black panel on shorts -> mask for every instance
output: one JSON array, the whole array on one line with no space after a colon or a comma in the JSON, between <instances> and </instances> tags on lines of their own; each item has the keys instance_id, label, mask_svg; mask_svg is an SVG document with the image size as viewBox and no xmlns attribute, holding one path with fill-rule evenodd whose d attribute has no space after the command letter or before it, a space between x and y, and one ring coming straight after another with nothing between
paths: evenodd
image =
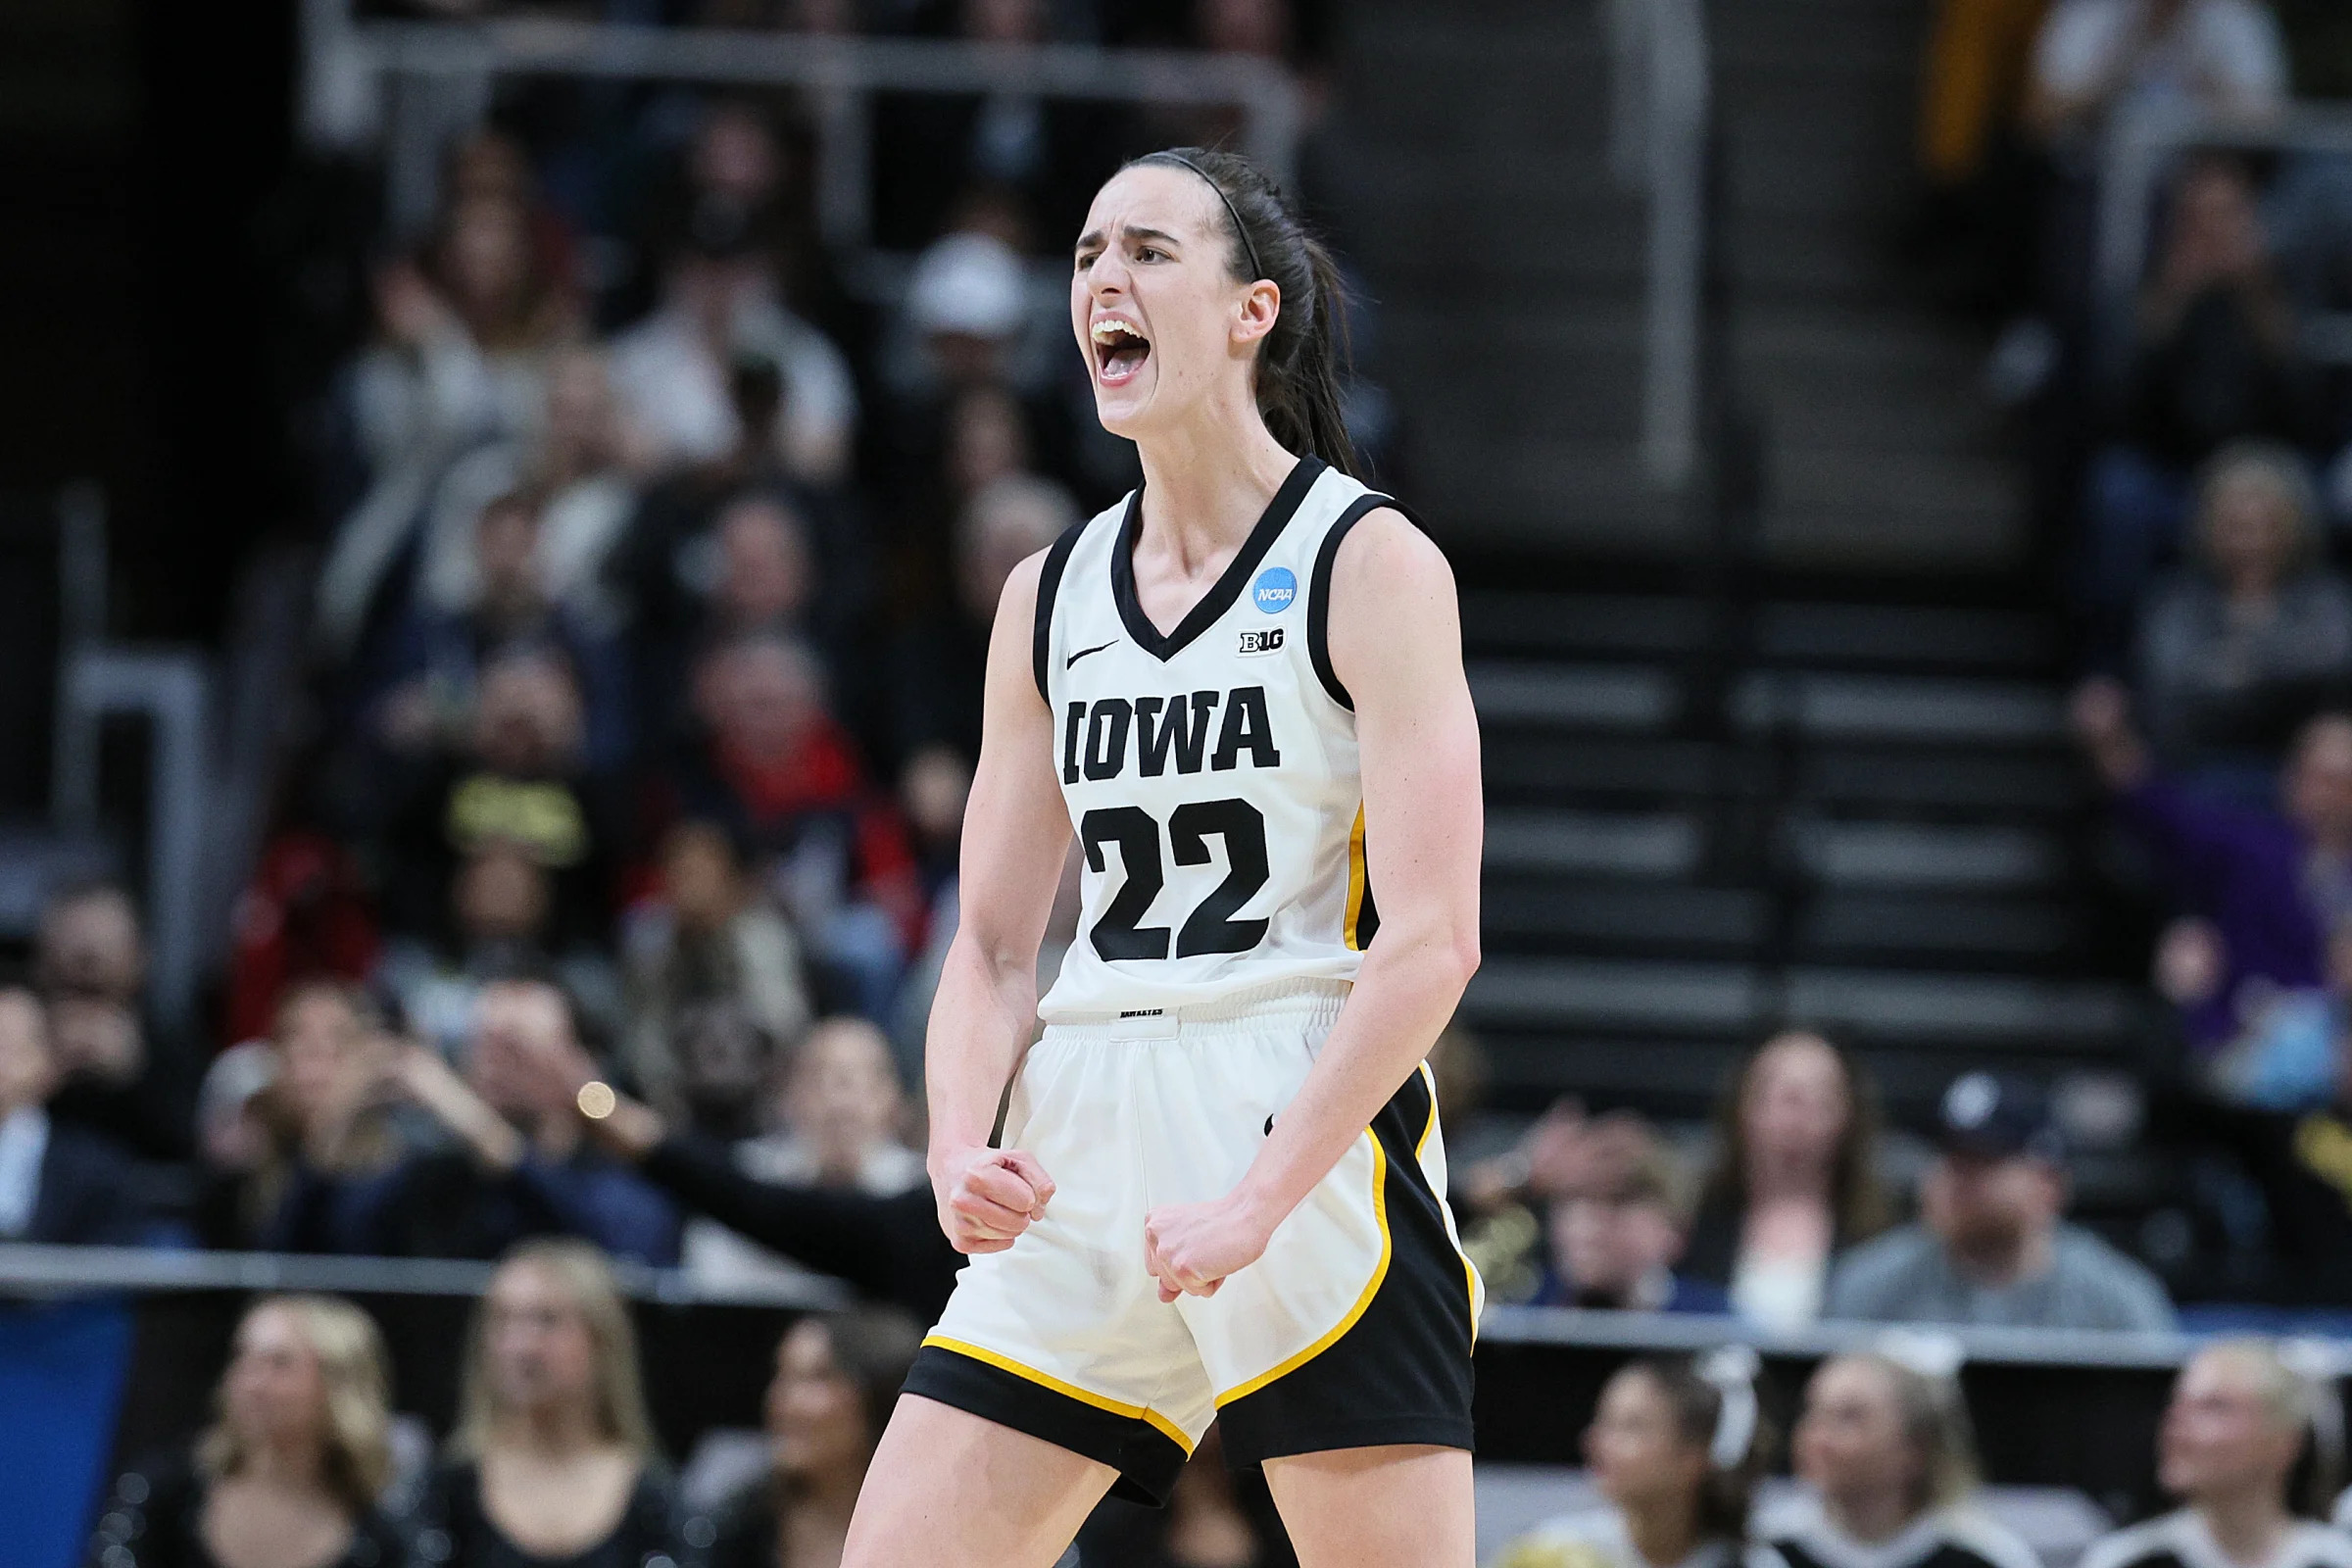
<instances>
[{"instance_id":1,"label":"black panel on shorts","mask_svg":"<svg viewBox=\"0 0 2352 1568\"><path fill-rule=\"evenodd\" d=\"M1336 555L1346 536L1363 516L1376 510L1396 510L1425 532L1429 531L1420 517L1394 498L1377 492L1365 495L1349 505L1328 528L1318 548L1310 575L1307 617L1307 633L1310 663L1327 694L1342 707L1352 711L1353 702L1332 667L1328 646L1329 590Z\"/></svg>"},{"instance_id":2,"label":"black panel on shorts","mask_svg":"<svg viewBox=\"0 0 2352 1568\"><path fill-rule=\"evenodd\" d=\"M1067 561L1088 522L1082 520L1067 527L1050 548L1041 569L1033 620L1033 671L1040 696L1051 708L1052 700L1048 691L1048 677L1051 660L1052 612Z\"/></svg>"},{"instance_id":3,"label":"black panel on shorts","mask_svg":"<svg viewBox=\"0 0 2352 1568\"><path fill-rule=\"evenodd\" d=\"M1307 1362L1262 1388L1219 1407L1219 1422L1228 1462L1244 1467L1286 1455L1384 1445L1424 1445L1472 1449L1472 1325L1467 1268L1446 1228L1444 1213L1415 1153L1432 1110L1427 1079L1417 1070L1372 1123L1388 1163L1383 1195L1391 1236L1390 1267L1369 1306L1345 1336Z\"/></svg>"},{"instance_id":4,"label":"black panel on shorts","mask_svg":"<svg viewBox=\"0 0 2352 1568\"><path fill-rule=\"evenodd\" d=\"M1093 1459L1119 1471L1110 1494L1152 1505L1164 1505L1178 1474L1189 1456L1185 1449L1151 1423L1095 1406L1005 1370L939 1345L927 1344L921 1348L902 1391L963 1410Z\"/></svg>"}]
</instances>

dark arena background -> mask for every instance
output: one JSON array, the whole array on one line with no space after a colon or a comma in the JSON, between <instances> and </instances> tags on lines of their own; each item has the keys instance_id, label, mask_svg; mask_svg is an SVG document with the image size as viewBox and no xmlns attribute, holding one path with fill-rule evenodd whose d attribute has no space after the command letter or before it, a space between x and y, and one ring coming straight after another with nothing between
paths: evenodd
<instances>
[{"instance_id":1,"label":"dark arena background","mask_svg":"<svg viewBox=\"0 0 2352 1568\"><path fill-rule=\"evenodd\" d=\"M17 0L0 27L0 1562L29 1568L514 1562L838 1568L840 1520L908 1354L948 1290L921 1156L923 1024L950 936L990 615L1011 566L1134 486L1134 449L1101 430L1067 325L1068 248L1095 189L1130 156L1171 144L1231 147L1274 172L1347 271L1348 423L1375 482L1413 503L1457 573L1487 783L1482 967L1434 1054L1459 1230L1490 1290L1476 1351L1480 1563L1676 1568L1643 1459L1588 1463L1587 1427L1627 1363L1750 1346L1761 1360L1753 1539L1804 1568L2136 1563L2100 1537L2181 1506L2200 1535L2171 1568L2342 1568L2333 1513L2352 1329L2352 25L2323 0ZM1227 1474L1209 1444L1164 1512L1106 1501L1064 1564L1232 1568L1296 1562L1259 1477ZM524 1404L545 1472L620 1522L526 1550L495 1480ZM1971 1431L1977 1483L1936 1490L1914 1386ZM1858 1369L1880 1439L1839 1436L1828 1366ZM301 1537L261 1454L312 1455ZM630 1097L574 1103L563 1061ZM1621 1530L1562 1545L1560 1514Z\"/></svg>"}]
</instances>

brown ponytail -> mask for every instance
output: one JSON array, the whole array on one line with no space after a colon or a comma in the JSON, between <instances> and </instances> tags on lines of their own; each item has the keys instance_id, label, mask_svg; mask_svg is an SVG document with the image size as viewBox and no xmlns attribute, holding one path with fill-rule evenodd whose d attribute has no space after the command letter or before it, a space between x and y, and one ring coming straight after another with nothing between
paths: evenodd
<instances>
[{"instance_id":1,"label":"brown ponytail","mask_svg":"<svg viewBox=\"0 0 2352 1568\"><path fill-rule=\"evenodd\" d=\"M1227 264L1237 281L1272 280L1280 290L1281 302L1276 323L1261 345L1256 368L1256 403L1272 436L1295 455L1313 455L1351 476L1358 465L1345 425L1342 391L1345 289L1333 257L1292 212L1279 188L1251 161L1231 152L1180 147L1143 156L1129 164L1184 168L1205 180L1219 196L1233 243Z\"/></svg>"}]
</instances>

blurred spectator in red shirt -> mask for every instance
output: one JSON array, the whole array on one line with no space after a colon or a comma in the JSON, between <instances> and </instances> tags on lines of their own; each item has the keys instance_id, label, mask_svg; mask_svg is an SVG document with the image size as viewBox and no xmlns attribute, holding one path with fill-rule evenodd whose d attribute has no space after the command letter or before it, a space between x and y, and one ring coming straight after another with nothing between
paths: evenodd
<instances>
[{"instance_id":1,"label":"blurred spectator in red shirt","mask_svg":"<svg viewBox=\"0 0 2352 1568\"><path fill-rule=\"evenodd\" d=\"M851 738L826 708L821 670L806 644L762 633L722 645L705 657L698 669L694 697L708 739L683 755L673 782L683 810L720 823L752 848L773 892L848 1005L874 1018L885 1018L908 951L919 941L924 909L911 846L893 803L870 785Z\"/></svg>"}]
</instances>

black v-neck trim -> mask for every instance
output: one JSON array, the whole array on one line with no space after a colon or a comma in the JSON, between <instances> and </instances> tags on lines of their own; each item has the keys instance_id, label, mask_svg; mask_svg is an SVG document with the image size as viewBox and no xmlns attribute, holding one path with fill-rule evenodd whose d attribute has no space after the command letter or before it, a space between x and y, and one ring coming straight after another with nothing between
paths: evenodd
<instances>
[{"instance_id":1,"label":"black v-neck trim","mask_svg":"<svg viewBox=\"0 0 2352 1568\"><path fill-rule=\"evenodd\" d=\"M1327 466L1312 454L1301 457L1268 505L1239 552L1207 593L1189 611L1172 633L1162 634L1143 611L1136 590L1132 554L1142 526L1142 485L1133 494L1113 546L1111 568L1113 595L1123 625L1140 648L1164 662L1201 634L1230 609Z\"/></svg>"}]
</instances>

